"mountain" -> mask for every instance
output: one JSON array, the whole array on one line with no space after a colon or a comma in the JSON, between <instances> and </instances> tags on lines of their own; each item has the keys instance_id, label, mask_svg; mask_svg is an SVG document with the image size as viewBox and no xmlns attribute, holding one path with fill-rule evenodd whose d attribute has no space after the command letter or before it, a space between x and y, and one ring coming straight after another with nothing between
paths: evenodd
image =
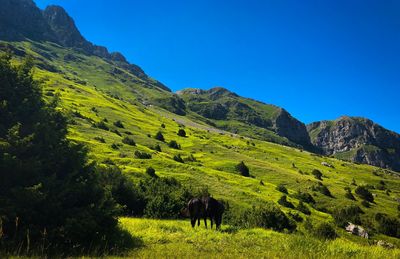
<instances>
[{"instance_id":1,"label":"mountain","mask_svg":"<svg viewBox=\"0 0 400 259\"><path fill-rule=\"evenodd\" d=\"M368 164L384 168L389 168L400 172L400 135L396 133L386 129L379 125L368 119L356 117L349 117L345 116L333 121L325 121L315 122L306 126L311 138L312 143L322 150L323 154L328 155L333 155L336 157L349 160L355 162Z\"/></svg>"},{"instance_id":2,"label":"mountain","mask_svg":"<svg viewBox=\"0 0 400 259\"><path fill-rule=\"evenodd\" d=\"M89 153L89 158L101 167L119 167L124 175L135 184L150 177L146 172L151 166L159 179L172 178L182 186L196 190L208 190L214 197L230 203L223 225L223 231L215 233L223 242L240 246L241 242L256 233L264 243L266 235L259 229L232 230L227 228L227 220L237 212L272 204L297 223L297 233L283 234L284 240L277 242L275 234L268 234L268 239L280 244L288 244L288 238L303 248L298 250L296 246L290 246L290 250L295 252L292 257L306 257L303 250L310 251L309 247L317 247L319 257L337 257L340 252L345 257L357 250L367 257L366 249L373 249L380 257L383 253L371 244L377 239L400 245L397 239L384 235L376 218L377 211L397 218L400 189L400 177L398 173L368 165L362 165L312 153L297 147L310 145L320 133L319 127L322 123L308 126L311 137L310 141L305 125L294 118L284 109L243 97L221 87L208 90L187 89L174 93L157 81L149 77L136 65L130 63L119 53L96 52L79 32L71 18L61 7L50 7L42 11L35 6L32 1L0 0L1 7L10 8L5 11L1 9L0 29L6 28L9 33L0 32L0 54L10 50L13 54L13 63L17 64L30 55L35 65L33 76L40 83L45 101L52 102L56 96L57 107L68 119L68 139L85 145ZM339 237L337 241L320 241L312 238L308 229L310 221L314 227L329 222L333 224L333 217L336 208L345 208L349 206L358 206L362 212L353 217L371 233L371 238L367 244L365 240L345 233L342 227L333 225ZM165 245L164 239L156 244L150 244L163 230L167 241L172 235L178 243L174 247L189 246L181 242L182 231L194 237L188 221L160 221L160 231L148 231L144 244L138 251L145 251L156 245ZM366 202L356 190L363 187L374 197L374 202ZM194 233L203 241L208 240L214 245L208 251L215 251L215 244L210 241L209 230ZM242 161L249 170L250 177L242 176L236 167ZM136 226L154 227L155 222L142 218ZM396 143L388 132L386 137L378 138L389 143ZM164 204L167 195L154 204L153 208ZM376 129L371 136L384 135L384 131ZM276 257L287 257L288 251L284 250ZM314 240L312 244L298 241L306 239ZM156 138L159 132L163 135L164 141ZM251 246L258 252L262 246ZM335 249L338 244L343 244L344 248ZM360 131L356 135L361 137L365 134ZM327 250L332 252L328 256L324 256ZM163 252L168 249L164 247L159 250ZM335 122L325 122L331 126Z\"/></svg>"},{"instance_id":3,"label":"mountain","mask_svg":"<svg viewBox=\"0 0 400 259\"><path fill-rule=\"evenodd\" d=\"M303 147L310 150L312 146L305 125L301 122L294 118L285 110L279 107L273 105L267 104L251 99L242 97L222 87L216 87L209 90L193 89L185 89L176 93L185 101L187 109L207 119L208 123L219 128L232 132L251 137L256 137L261 139L283 144Z\"/></svg>"}]
</instances>

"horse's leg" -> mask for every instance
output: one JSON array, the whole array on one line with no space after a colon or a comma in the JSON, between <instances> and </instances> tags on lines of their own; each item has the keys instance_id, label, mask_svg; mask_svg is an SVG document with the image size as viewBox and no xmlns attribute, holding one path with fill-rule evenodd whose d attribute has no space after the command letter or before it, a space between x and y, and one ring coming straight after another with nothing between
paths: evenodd
<instances>
[{"instance_id":1,"label":"horse's leg","mask_svg":"<svg viewBox=\"0 0 400 259\"><path fill-rule=\"evenodd\" d=\"M207 217L204 217L204 222L206 230L207 228Z\"/></svg>"},{"instance_id":2,"label":"horse's leg","mask_svg":"<svg viewBox=\"0 0 400 259\"><path fill-rule=\"evenodd\" d=\"M194 228L196 220L196 218L191 218L191 222L192 228Z\"/></svg>"},{"instance_id":3,"label":"horse's leg","mask_svg":"<svg viewBox=\"0 0 400 259\"><path fill-rule=\"evenodd\" d=\"M211 223L211 230L213 227L213 219L214 218L210 217Z\"/></svg>"},{"instance_id":4,"label":"horse's leg","mask_svg":"<svg viewBox=\"0 0 400 259\"><path fill-rule=\"evenodd\" d=\"M200 223L201 217L198 217L197 222L198 220L198 226L200 226Z\"/></svg>"}]
</instances>

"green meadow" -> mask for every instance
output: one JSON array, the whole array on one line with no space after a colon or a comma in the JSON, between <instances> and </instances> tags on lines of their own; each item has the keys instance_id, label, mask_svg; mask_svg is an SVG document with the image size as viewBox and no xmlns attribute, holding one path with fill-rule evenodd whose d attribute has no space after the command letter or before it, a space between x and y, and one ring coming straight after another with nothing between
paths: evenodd
<instances>
[{"instance_id":1,"label":"green meadow","mask_svg":"<svg viewBox=\"0 0 400 259\"><path fill-rule=\"evenodd\" d=\"M263 257L296 258L400 258L400 249L386 249L375 245L375 241L384 240L400 247L400 240L377 233L374 218L376 212L385 213L393 217L399 217L398 202L400 195L400 175L394 172L366 165L360 165L329 157L324 157L295 148L280 145L219 130L191 117L176 115L156 106L146 104L145 98L155 99L173 95L125 71L122 76L109 74L116 65L94 56L88 56L48 43L21 42L12 44L34 57L37 63L34 75L42 83L44 96L48 100L59 98L59 108L69 119L69 139L87 145L91 159L101 164L118 166L126 176L135 183L146 177L146 168L153 167L159 177L173 177L184 185L193 189L207 188L214 197L228 202L230 209L247 208L271 201L285 213L298 213L304 222L297 222L297 230L293 233L281 233L266 229L242 229L223 224L221 231L206 230L202 224L200 228L192 229L188 220L168 220L120 218L120 223L137 241L137 248L127 252L126 256L138 258L177 257L232 258ZM365 212L360 217L369 225L363 225L371 234L368 240L348 234L343 229L336 227L338 237L334 240L321 240L308 234L304 225L307 218L314 224L321 222L334 223L331 211L349 205L357 205ZM306 204L312 214L307 215L294 209L285 207L277 203L283 194L275 188L281 184L288 189L287 199L297 207L299 201L295 195L298 191L310 193L317 203L313 206ZM353 192L360 184L370 186L374 199L369 208L362 205L362 200ZM241 176L234 167L242 161L250 168L250 177ZM315 188L320 183L327 187L332 195L324 195ZM140 159L135 156L136 151L151 154L151 159ZM346 198L346 187L350 188L356 200ZM66 54L72 54L79 58L75 61L65 61ZM168 144L173 139L180 145L180 149L171 148ZM161 131L166 141L155 140L154 135ZM316 169L322 173L322 179L318 180L311 172ZM124 138L134 139L135 145L124 144ZM184 129L186 137L177 136L178 129ZM173 160L175 155L180 155L185 163ZM53 57L43 61L46 53ZM156 145L161 146L161 151L153 150ZM329 163L332 167L323 166L322 162ZM383 180L385 188L378 188ZM50 72L48 67L54 68L54 72Z\"/></svg>"}]
</instances>

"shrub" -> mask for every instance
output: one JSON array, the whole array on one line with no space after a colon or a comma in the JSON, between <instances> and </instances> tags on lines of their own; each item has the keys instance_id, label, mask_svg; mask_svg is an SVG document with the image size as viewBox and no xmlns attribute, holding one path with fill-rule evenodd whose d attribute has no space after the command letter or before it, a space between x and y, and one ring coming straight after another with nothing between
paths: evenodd
<instances>
[{"instance_id":1,"label":"shrub","mask_svg":"<svg viewBox=\"0 0 400 259\"><path fill-rule=\"evenodd\" d=\"M309 208L301 201L300 201L296 209L301 212L307 215L311 215L311 212Z\"/></svg>"},{"instance_id":2,"label":"shrub","mask_svg":"<svg viewBox=\"0 0 400 259\"><path fill-rule=\"evenodd\" d=\"M236 171L237 171L243 176L248 177L250 176L249 172L249 168L245 165L243 161L241 162L235 166Z\"/></svg>"},{"instance_id":3,"label":"shrub","mask_svg":"<svg viewBox=\"0 0 400 259\"><path fill-rule=\"evenodd\" d=\"M185 160L189 162L195 162L198 160L192 155L194 154L190 154Z\"/></svg>"},{"instance_id":4,"label":"shrub","mask_svg":"<svg viewBox=\"0 0 400 259\"><path fill-rule=\"evenodd\" d=\"M276 190L280 191L280 192L288 194L288 190L287 189L283 184L279 184L276 188Z\"/></svg>"},{"instance_id":5,"label":"shrub","mask_svg":"<svg viewBox=\"0 0 400 259\"><path fill-rule=\"evenodd\" d=\"M105 139L102 137L94 137L96 138L93 138L101 143L106 143Z\"/></svg>"},{"instance_id":6,"label":"shrub","mask_svg":"<svg viewBox=\"0 0 400 259\"><path fill-rule=\"evenodd\" d=\"M176 155L173 157L173 161L174 159L175 161L180 163L184 163L184 162L180 154Z\"/></svg>"},{"instance_id":7,"label":"shrub","mask_svg":"<svg viewBox=\"0 0 400 259\"><path fill-rule=\"evenodd\" d=\"M324 195L329 197L333 197L329 189L324 185L320 182L317 182L319 183L315 186L313 186L313 190L316 191L317 191Z\"/></svg>"},{"instance_id":8,"label":"shrub","mask_svg":"<svg viewBox=\"0 0 400 259\"><path fill-rule=\"evenodd\" d=\"M162 152L160 145L156 144L158 145L155 145L152 149L159 152Z\"/></svg>"},{"instance_id":9,"label":"shrub","mask_svg":"<svg viewBox=\"0 0 400 259\"><path fill-rule=\"evenodd\" d=\"M298 191L295 196L295 197L301 201L306 202L304 203L315 204L315 201L311 194L308 194L310 193Z\"/></svg>"},{"instance_id":10,"label":"shrub","mask_svg":"<svg viewBox=\"0 0 400 259\"><path fill-rule=\"evenodd\" d=\"M296 224L291 220L277 207L272 204L268 203L267 204L245 210L239 214L239 215L233 223L235 225L248 228L259 227L268 229L272 229L276 231L282 231L285 229L292 231L296 229Z\"/></svg>"},{"instance_id":11,"label":"shrub","mask_svg":"<svg viewBox=\"0 0 400 259\"><path fill-rule=\"evenodd\" d=\"M331 224L324 222L320 223L314 228L314 235L322 239L335 239L337 236L336 232L334 228Z\"/></svg>"},{"instance_id":12,"label":"shrub","mask_svg":"<svg viewBox=\"0 0 400 259\"><path fill-rule=\"evenodd\" d=\"M119 128L124 128L124 127L123 123L119 120L118 120L113 123L114 125L115 126Z\"/></svg>"},{"instance_id":13,"label":"shrub","mask_svg":"<svg viewBox=\"0 0 400 259\"><path fill-rule=\"evenodd\" d=\"M150 177L157 178L158 178L158 177L155 172L155 169L151 167L148 167L146 170L146 174L150 176Z\"/></svg>"},{"instance_id":14,"label":"shrub","mask_svg":"<svg viewBox=\"0 0 400 259\"><path fill-rule=\"evenodd\" d=\"M351 188L350 187L346 187L344 188L346 192L345 195L345 197L351 200L356 200L354 196L351 192Z\"/></svg>"},{"instance_id":15,"label":"shrub","mask_svg":"<svg viewBox=\"0 0 400 259\"><path fill-rule=\"evenodd\" d=\"M294 213L290 212L288 214L291 218L297 222L302 222L304 220L298 213Z\"/></svg>"},{"instance_id":16,"label":"shrub","mask_svg":"<svg viewBox=\"0 0 400 259\"><path fill-rule=\"evenodd\" d=\"M161 125L162 128L166 128L165 124L163 122Z\"/></svg>"},{"instance_id":17,"label":"shrub","mask_svg":"<svg viewBox=\"0 0 400 259\"><path fill-rule=\"evenodd\" d=\"M118 144L114 143L111 145L111 147L112 149L117 150L118 150L120 146Z\"/></svg>"},{"instance_id":18,"label":"shrub","mask_svg":"<svg viewBox=\"0 0 400 259\"><path fill-rule=\"evenodd\" d=\"M110 131L112 132L119 136L122 136L120 132L116 129L114 129Z\"/></svg>"},{"instance_id":19,"label":"shrub","mask_svg":"<svg viewBox=\"0 0 400 259\"><path fill-rule=\"evenodd\" d=\"M109 128L105 122L104 120L93 124L93 127L108 131L109 129Z\"/></svg>"},{"instance_id":20,"label":"shrub","mask_svg":"<svg viewBox=\"0 0 400 259\"><path fill-rule=\"evenodd\" d=\"M287 201L287 197L288 196L284 195L278 200L278 204L279 204L285 207L290 208L294 208L294 206L291 202Z\"/></svg>"},{"instance_id":21,"label":"shrub","mask_svg":"<svg viewBox=\"0 0 400 259\"><path fill-rule=\"evenodd\" d=\"M316 179L321 180L322 180L322 177L323 175L319 170L315 169L312 171L312 173Z\"/></svg>"},{"instance_id":22,"label":"shrub","mask_svg":"<svg viewBox=\"0 0 400 259\"><path fill-rule=\"evenodd\" d=\"M136 158L141 159L150 159L152 158L151 154L149 154L145 152L135 151L135 153L134 153Z\"/></svg>"},{"instance_id":23,"label":"shrub","mask_svg":"<svg viewBox=\"0 0 400 259\"><path fill-rule=\"evenodd\" d=\"M342 227L346 226L348 222L351 222L355 224L361 224L361 221L360 214L363 214L363 212L358 206L354 205L350 205L348 206L342 207L334 209L332 213L332 217L334 218L336 224Z\"/></svg>"},{"instance_id":24,"label":"shrub","mask_svg":"<svg viewBox=\"0 0 400 259\"><path fill-rule=\"evenodd\" d=\"M171 140L168 145L170 148L179 149L181 148L179 144L174 140Z\"/></svg>"},{"instance_id":25,"label":"shrub","mask_svg":"<svg viewBox=\"0 0 400 259\"><path fill-rule=\"evenodd\" d=\"M380 233L390 236L400 238L400 220L382 213L377 213L375 216L375 220L376 220L378 224L377 228Z\"/></svg>"},{"instance_id":26,"label":"shrub","mask_svg":"<svg viewBox=\"0 0 400 259\"><path fill-rule=\"evenodd\" d=\"M181 137L186 137L186 133L184 129L179 129L177 135Z\"/></svg>"},{"instance_id":27,"label":"shrub","mask_svg":"<svg viewBox=\"0 0 400 259\"><path fill-rule=\"evenodd\" d=\"M132 146L136 146L136 144L134 140L132 138L128 137L124 137L122 140L122 143Z\"/></svg>"},{"instance_id":28,"label":"shrub","mask_svg":"<svg viewBox=\"0 0 400 259\"><path fill-rule=\"evenodd\" d=\"M364 200L361 202L361 205L365 207L366 208L370 208L370 203L368 201Z\"/></svg>"},{"instance_id":29,"label":"shrub","mask_svg":"<svg viewBox=\"0 0 400 259\"><path fill-rule=\"evenodd\" d=\"M364 186L359 186L355 189L355 193L361 198L369 202L373 202L374 200L372 193Z\"/></svg>"},{"instance_id":30,"label":"shrub","mask_svg":"<svg viewBox=\"0 0 400 259\"><path fill-rule=\"evenodd\" d=\"M149 178L139 183L139 188L140 192L144 195L146 201L146 205L144 211L144 216L151 218L178 218L180 214L182 208L184 208L188 200L193 197L193 193L189 190L181 185L176 179L172 178Z\"/></svg>"},{"instance_id":31,"label":"shrub","mask_svg":"<svg viewBox=\"0 0 400 259\"><path fill-rule=\"evenodd\" d=\"M155 138L157 140L164 142L165 140L164 135L163 137L162 131L161 133L160 131L156 133Z\"/></svg>"}]
</instances>

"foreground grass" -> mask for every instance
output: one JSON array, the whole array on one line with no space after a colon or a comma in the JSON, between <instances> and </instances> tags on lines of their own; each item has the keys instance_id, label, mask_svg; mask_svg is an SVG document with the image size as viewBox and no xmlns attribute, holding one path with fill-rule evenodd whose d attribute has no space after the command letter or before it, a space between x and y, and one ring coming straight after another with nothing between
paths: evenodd
<instances>
[{"instance_id":1,"label":"foreground grass","mask_svg":"<svg viewBox=\"0 0 400 259\"><path fill-rule=\"evenodd\" d=\"M228 226L223 226L221 231L205 229L203 223L199 228L191 229L189 221L161 220L123 218L119 219L123 227L136 237L142 239L142 245L127 254L128 257L137 258L257 258L268 257L291 258L400 258L400 249L389 250L373 245L362 245L347 241L345 236L332 241L324 241L299 234L287 234L261 229L237 230Z\"/></svg>"}]
</instances>

